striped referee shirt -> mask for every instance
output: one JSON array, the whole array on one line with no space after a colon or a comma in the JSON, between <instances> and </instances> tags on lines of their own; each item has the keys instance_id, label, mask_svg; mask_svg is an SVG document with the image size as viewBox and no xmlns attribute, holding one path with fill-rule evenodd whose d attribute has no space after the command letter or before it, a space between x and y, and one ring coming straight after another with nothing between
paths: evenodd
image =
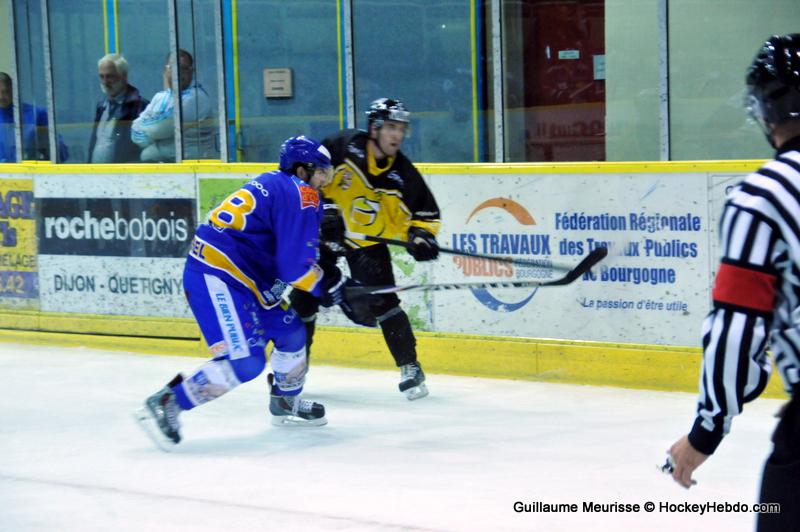
<instances>
[{"instance_id":1,"label":"striped referee shirt","mask_svg":"<svg viewBox=\"0 0 800 532\"><path fill-rule=\"evenodd\" d=\"M758 397L766 386L772 365L765 352L769 345L788 393L800 386L800 136L782 145L776 157L735 187L728 198L720 225L722 256L712 292L713 307L703 324L703 345L704 351L696 420L689 434L689 440L693 447L704 454L712 454L730 429L732 418L742 411L743 404Z\"/></svg>"}]
</instances>

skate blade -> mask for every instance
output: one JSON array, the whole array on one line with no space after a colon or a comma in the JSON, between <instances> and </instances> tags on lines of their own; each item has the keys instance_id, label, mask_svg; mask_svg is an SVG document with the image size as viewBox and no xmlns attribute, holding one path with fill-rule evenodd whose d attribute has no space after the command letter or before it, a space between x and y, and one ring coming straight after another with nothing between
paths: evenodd
<instances>
[{"instance_id":1,"label":"skate blade","mask_svg":"<svg viewBox=\"0 0 800 532\"><path fill-rule=\"evenodd\" d=\"M289 415L285 416L277 416L273 415L271 421L272 425L286 427L294 426L299 427L316 427L326 425L327 421L326 417L318 418L319 419L309 420L296 416Z\"/></svg>"},{"instance_id":2,"label":"skate blade","mask_svg":"<svg viewBox=\"0 0 800 532\"><path fill-rule=\"evenodd\" d=\"M133 417L137 424L156 446L160 449L166 452L171 452L176 444L170 439L165 436L158 427L157 422L150 412L146 407L142 407L133 412Z\"/></svg>"},{"instance_id":3,"label":"skate blade","mask_svg":"<svg viewBox=\"0 0 800 532\"><path fill-rule=\"evenodd\" d=\"M411 401L423 398L428 396L429 392L426 385L422 382L419 386L413 387L408 389L403 392L408 400Z\"/></svg>"}]
</instances>

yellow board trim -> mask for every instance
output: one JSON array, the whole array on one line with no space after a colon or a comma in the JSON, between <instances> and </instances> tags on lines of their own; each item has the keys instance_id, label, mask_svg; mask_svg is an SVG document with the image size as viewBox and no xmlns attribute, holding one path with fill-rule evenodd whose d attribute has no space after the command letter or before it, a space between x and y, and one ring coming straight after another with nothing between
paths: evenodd
<instances>
[{"instance_id":1,"label":"yellow board trim","mask_svg":"<svg viewBox=\"0 0 800 532\"><path fill-rule=\"evenodd\" d=\"M133 336L190 339L198 339L202 336L193 318L175 318L78 314L34 311L4 310L0 312L0 329L69 333L76 334L92 334L114 336Z\"/></svg>"},{"instance_id":2,"label":"yellow board trim","mask_svg":"<svg viewBox=\"0 0 800 532\"><path fill-rule=\"evenodd\" d=\"M0 341L7 343L17 343L63 347L78 347L146 354L152 354L176 356L205 356L205 345L195 340L139 337L122 337L61 333L38 331L39 332L7 330L0 330Z\"/></svg>"},{"instance_id":3,"label":"yellow board trim","mask_svg":"<svg viewBox=\"0 0 800 532\"><path fill-rule=\"evenodd\" d=\"M344 68L342 59L343 55L342 50L342 28L341 5L341 0L336 0L336 27L337 49L337 85L339 104L339 118L338 116L339 129L344 128L344 114L343 109L345 105L343 91L343 82Z\"/></svg>"},{"instance_id":4,"label":"yellow board trim","mask_svg":"<svg viewBox=\"0 0 800 532\"><path fill-rule=\"evenodd\" d=\"M479 144L479 132L478 123L479 119L478 98L478 82L477 73L479 68L477 46L475 0L470 0L470 34L471 56L472 74L471 78L472 114L472 127L473 161L480 161Z\"/></svg>"},{"instance_id":5,"label":"yellow board trim","mask_svg":"<svg viewBox=\"0 0 800 532\"><path fill-rule=\"evenodd\" d=\"M700 347L684 347L520 338L503 338L483 336L416 332L418 353L427 373L561 383L696 393L701 359ZM316 362L336 366L391 370L396 369L385 345L382 335L379 330L320 327L315 337L313 357ZM774 377L762 396L773 398L786 398L779 379Z\"/></svg>"},{"instance_id":6,"label":"yellow board trim","mask_svg":"<svg viewBox=\"0 0 800 532\"><path fill-rule=\"evenodd\" d=\"M232 49L232 60L233 64L232 69L233 73L234 97L234 124L236 152L236 160L241 161L244 156L244 152L239 143L241 135L240 89L239 86L239 70L238 47L238 11L237 0L231 0L231 13Z\"/></svg>"},{"instance_id":7,"label":"yellow board trim","mask_svg":"<svg viewBox=\"0 0 800 532\"><path fill-rule=\"evenodd\" d=\"M110 53L110 45L108 21L108 13L107 0L101 0L103 13L104 46L105 54ZM114 45L114 49L116 53L121 53L119 46L119 28L118 5L118 0L113 0L113 9L114 31L113 41Z\"/></svg>"},{"instance_id":8,"label":"yellow board trim","mask_svg":"<svg viewBox=\"0 0 800 532\"><path fill-rule=\"evenodd\" d=\"M625 162L565 163L419 163L415 164L421 173L429 175L444 174L566 174L607 173L623 174L628 173L680 173L693 172L746 173L758 169L766 160L710 160L706 161ZM260 173L277 169L277 163L222 163L218 161L186 161L182 163L160 164L55 164L48 162L27 161L22 163L0 163L0 175L25 173L32 174L139 174L162 173Z\"/></svg>"},{"instance_id":9,"label":"yellow board trim","mask_svg":"<svg viewBox=\"0 0 800 532\"><path fill-rule=\"evenodd\" d=\"M107 4L106 0L101 0L103 13L103 23L104 45L104 55L107 55L109 52L109 30L107 21L108 15Z\"/></svg>"},{"instance_id":10,"label":"yellow board trim","mask_svg":"<svg viewBox=\"0 0 800 532\"><path fill-rule=\"evenodd\" d=\"M202 174L211 173L228 174L219 177L229 178L246 173L262 173L277 169L277 163L222 163L218 161L190 161L181 163L161 164L53 164L49 162L27 162L15 164L0 164L0 177L4 174L79 174L83 175L90 174L94 175L103 174L111 175L140 174L191 174L198 173Z\"/></svg>"},{"instance_id":11,"label":"yellow board trim","mask_svg":"<svg viewBox=\"0 0 800 532\"><path fill-rule=\"evenodd\" d=\"M442 174L589 174L602 173L606 174L647 173L726 172L746 173L754 171L766 162L765 160L710 160L706 161L601 162L549 163L429 163L415 164L421 173L429 175Z\"/></svg>"},{"instance_id":12,"label":"yellow board trim","mask_svg":"<svg viewBox=\"0 0 800 532\"><path fill-rule=\"evenodd\" d=\"M420 357L427 373L505 379L696 393L701 357L700 347L666 346L544 339L496 337L475 335L416 332ZM0 342L86 347L152 354L209 357L207 348L193 319L84 315L28 311L0 312ZM333 327L317 327L312 358L315 364L368 369L397 370L379 329ZM786 398L779 379L775 375L762 396L771 398Z\"/></svg>"},{"instance_id":13,"label":"yellow board trim","mask_svg":"<svg viewBox=\"0 0 800 532\"><path fill-rule=\"evenodd\" d=\"M115 28L114 35L114 44L116 53L121 54L119 36L119 27L118 4L118 0L114 0L113 4L113 8L114 28Z\"/></svg>"}]
</instances>

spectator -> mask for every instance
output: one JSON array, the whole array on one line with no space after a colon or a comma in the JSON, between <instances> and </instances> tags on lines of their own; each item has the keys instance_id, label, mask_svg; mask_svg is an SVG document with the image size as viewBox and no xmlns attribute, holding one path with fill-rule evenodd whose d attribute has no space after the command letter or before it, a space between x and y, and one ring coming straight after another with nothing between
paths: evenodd
<instances>
[{"instance_id":1,"label":"spectator","mask_svg":"<svg viewBox=\"0 0 800 532\"><path fill-rule=\"evenodd\" d=\"M98 72L101 90L106 96L97 103L93 127L90 139L88 163L127 163L140 161L141 148L131 141L131 124L140 114L149 102L142 98L137 88L128 83L128 63L121 54L107 54L98 61Z\"/></svg>"},{"instance_id":2,"label":"spectator","mask_svg":"<svg viewBox=\"0 0 800 532\"><path fill-rule=\"evenodd\" d=\"M47 132L48 118L45 110L23 102L20 115L22 123L23 159L28 160L50 160L49 143ZM14 117L12 78L6 73L0 71L0 162L12 163L17 162L16 157L15 122ZM68 150L60 136L59 138L59 159L62 163L68 159Z\"/></svg>"},{"instance_id":3,"label":"spectator","mask_svg":"<svg viewBox=\"0 0 800 532\"><path fill-rule=\"evenodd\" d=\"M214 157L213 128L210 123L213 116L212 106L208 94L200 85L193 81L193 57L182 48L178 53L179 82L181 98L184 156L188 159L198 159ZM131 139L142 148L141 160L147 162L175 162L174 115L174 103L172 89L171 55L168 55L163 74L163 90L155 94L152 100L133 124Z\"/></svg>"}]
</instances>

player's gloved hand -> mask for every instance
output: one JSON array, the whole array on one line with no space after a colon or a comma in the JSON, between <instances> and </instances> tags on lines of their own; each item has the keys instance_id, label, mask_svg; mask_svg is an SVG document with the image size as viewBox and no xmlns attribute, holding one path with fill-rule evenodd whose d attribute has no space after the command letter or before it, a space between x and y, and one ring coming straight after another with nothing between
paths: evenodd
<instances>
[{"instance_id":1,"label":"player's gloved hand","mask_svg":"<svg viewBox=\"0 0 800 532\"><path fill-rule=\"evenodd\" d=\"M408 232L408 241L410 245L407 250L415 260L420 262L433 260L437 258L439 254L439 247L434 235L424 229L415 226L411 226Z\"/></svg>"},{"instance_id":2,"label":"player's gloved hand","mask_svg":"<svg viewBox=\"0 0 800 532\"><path fill-rule=\"evenodd\" d=\"M324 285L319 303L324 307L328 308L334 305L340 305L345 299L344 289L346 285L348 278L342 274L338 267L326 269L325 276L323 277Z\"/></svg>"},{"instance_id":3,"label":"player's gloved hand","mask_svg":"<svg viewBox=\"0 0 800 532\"><path fill-rule=\"evenodd\" d=\"M342 301L339 305L344 314L353 322L359 325L370 327L377 327L377 319L371 309L371 302L376 296L361 295L350 296L348 289L352 288L361 287L361 283L351 278L347 278L343 291L344 296Z\"/></svg>"},{"instance_id":4,"label":"player's gloved hand","mask_svg":"<svg viewBox=\"0 0 800 532\"><path fill-rule=\"evenodd\" d=\"M339 305L343 313L352 321L357 324L369 327L375 327L377 324L377 320L370 310L370 301L369 296L364 296L348 297L347 288L362 286L358 282L346 276L342 275L340 270L337 267L334 271L330 272L330 276L320 300L320 304L325 307L330 307L334 305Z\"/></svg>"},{"instance_id":5,"label":"player's gloved hand","mask_svg":"<svg viewBox=\"0 0 800 532\"><path fill-rule=\"evenodd\" d=\"M323 215L320 228L320 240L327 242L331 242L343 245L345 232L346 231L345 224L338 207L335 203L327 202L323 204Z\"/></svg>"}]
</instances>

